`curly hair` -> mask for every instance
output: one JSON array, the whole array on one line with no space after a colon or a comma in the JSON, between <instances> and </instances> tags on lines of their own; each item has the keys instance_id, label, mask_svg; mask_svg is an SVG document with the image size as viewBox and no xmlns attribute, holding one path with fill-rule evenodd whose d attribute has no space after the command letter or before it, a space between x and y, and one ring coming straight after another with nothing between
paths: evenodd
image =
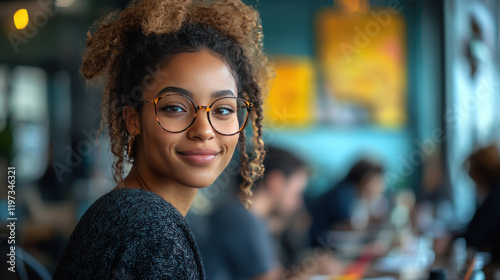
<instances>
[{"instance_id":1,"label":"curly hair","mask_svg":"<svg viewBox=\"0 0 500 280\"><path fill-rule=\"evenodd\" d=\"M125 10L112 13L93 24L94 34L87 32L87 41L80 70L85 79L103 78L104 82L101 109L101 121L100 130L108 128L114 160L113 166L115 183L120 183L123 179L127 143L129 138L122 112L125 105L131 105L141 111L141 106L136 104L142 100L142 92L147 81L157 69L159 64L167 62L175 55L184 52L195 52L204 49L209 49L227 64L235 78L240 96L255 104L250 114L253 137L251 149L247 149L245 130L240 132L238 143L243 181L241 185L241 200L247 209L251 207L252 183L263 174L264 145L262 140L263 96L266 90L267 80L272 76L267 57L263 51L261 22L257 11L238 0L146 0L141 2L133 1Z\"/></svg>"}]
</instances>

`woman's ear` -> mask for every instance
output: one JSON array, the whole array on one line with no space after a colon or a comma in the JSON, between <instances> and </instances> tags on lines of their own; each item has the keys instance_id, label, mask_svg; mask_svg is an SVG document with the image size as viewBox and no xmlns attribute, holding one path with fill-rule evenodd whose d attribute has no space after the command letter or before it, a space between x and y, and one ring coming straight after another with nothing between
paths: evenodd
<instances>
[{"instance_id":1,"label":"woman's ear","mask_svg":"<svg viewBox=\"0 0 500 280\"><path fill-rule=\"evenodd\" d=\"M129 105L125 105L122 112L126 127L126 128L130 135L136 136L140 134L141 128L140 116L136 109L132 107Z\"/></svg>"}]
</instances>

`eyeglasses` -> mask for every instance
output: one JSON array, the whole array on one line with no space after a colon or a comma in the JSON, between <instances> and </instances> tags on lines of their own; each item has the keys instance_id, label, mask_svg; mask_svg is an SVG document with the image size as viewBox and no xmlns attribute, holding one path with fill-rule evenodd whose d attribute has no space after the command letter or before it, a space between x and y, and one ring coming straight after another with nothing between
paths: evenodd
<instances>
[{"instance_id":1,"label":"eyeglasses","mask_svg":"<svg viewBox=\"0 0 500 280\"><path fill-rule=\"evenodd\" d=\"M143 101L143 103L154 103L155 107L155 113L158 124L166 131L174 133L179 133L188 129L195 121L199 110L204 109L207 114L208 120L213 129L218 133L225 136L230 136L239 133L245 126L248 120L249 113L253 104L243 99L234 97L223 97L216 100L209 106L197 106L192 99L184 95L178 94L168 94L156 98L152 100Z\"/></svg>"}]
</instances>

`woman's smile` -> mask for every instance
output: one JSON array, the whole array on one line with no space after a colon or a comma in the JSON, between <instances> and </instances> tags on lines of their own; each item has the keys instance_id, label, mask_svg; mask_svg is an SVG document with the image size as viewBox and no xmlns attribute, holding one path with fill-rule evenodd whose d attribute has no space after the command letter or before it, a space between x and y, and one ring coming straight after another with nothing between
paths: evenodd
<instances>
[{"instance_id":1,"label":"woman's smile","mask_svg":"<svg viewBox=\"0 0 500 280\"><path fill-rule=\"evenodd\" d=\"M198 165L196 166L202 165L206 165L211 163L215 161L217 157L221 152L213 149L208 148L204 148L202 149L194 149L190 150L178 151L177 152L180 158L189 164Z\"/></svg>"}]
</instances>

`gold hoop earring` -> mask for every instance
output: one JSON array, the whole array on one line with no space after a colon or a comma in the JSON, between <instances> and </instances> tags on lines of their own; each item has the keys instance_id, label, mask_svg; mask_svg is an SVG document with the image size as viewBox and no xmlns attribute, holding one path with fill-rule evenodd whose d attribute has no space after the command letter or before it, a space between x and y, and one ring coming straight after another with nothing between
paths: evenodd
<instances>
[{"instance_id":1,"label":"gold hoop earring","mask_svg":"<svg viewBox=\"0 0 500 280\"><path fill-rule=\"evenodd\" d=\"M132 157L132 152L133 144L135 139L135 135L131 135L131 137L130 137L128 142L127 153L129 157Z\"/></svg>"}]
</instances>

